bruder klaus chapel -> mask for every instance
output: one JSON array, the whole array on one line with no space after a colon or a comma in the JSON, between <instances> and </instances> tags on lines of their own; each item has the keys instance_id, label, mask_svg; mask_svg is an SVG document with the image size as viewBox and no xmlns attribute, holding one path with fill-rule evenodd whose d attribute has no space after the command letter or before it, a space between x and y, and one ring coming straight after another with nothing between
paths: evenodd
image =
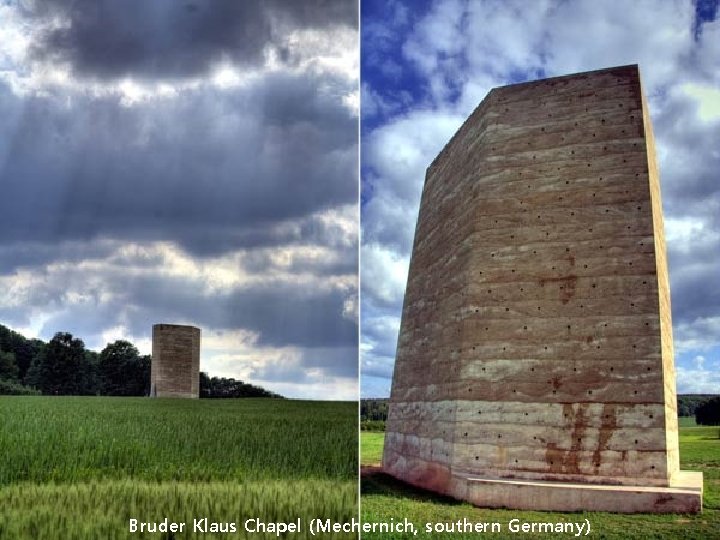
<instances>
[{"instance_id":1,"label":"bruder klaus chapel","mask_svg":"<svg viewBox=\"0 0 720 540\"><path fill-rule=\"evenodd\" d=\"M199 374L200 342L201 332L199 328L187 325L167 324L153 324L152 334L151 390L149 395L156 397L199 398Z\"/></svg>"},{"instance_id":2,"label":"bruder klaus chapel","mask_svg":"<svg viewBox=\"0 0 720 540\"><path fill-rule=\"evenodd\" d=\"M596 510L623 512L700 512L703 474L679 470L678 435L670 301L660 190L651 124L637 66L625 66L497 88L491 91L428 168L419 213L400 329L383 458L384 471L402 480L483 506L567 511Z\"/></svg>"}]
</instances>

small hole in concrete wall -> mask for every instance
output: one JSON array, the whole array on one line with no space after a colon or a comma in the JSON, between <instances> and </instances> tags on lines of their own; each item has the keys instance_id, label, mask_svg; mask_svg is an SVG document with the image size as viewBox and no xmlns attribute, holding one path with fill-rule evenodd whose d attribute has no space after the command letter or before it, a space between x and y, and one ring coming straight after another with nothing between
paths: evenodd
<instances>
[{"instance_id":1,"label":"small hole in concrete wall","mask_svg":"<svg viewBox=\"0 0 720 540\"><path fill-rule=\"evenodd\" d=\"M634 120L634 115L631 115L630 118L632 120Z\"/></svg>"},{"instance_id":2,"label":"small hole in concrete wall","mask_svg":"<svg viewBox=\"0 0 720 540\"><path fill-rule=\"evenodd\" d=\"M625 159L623 159L623 163L627 163L627 160Z\"/></svg>"},{"instance_id":3,"label":"small hole in concrete wall","mask_svg":"<svg viewBox=\"0 0 720 540\"><path fill-rule=\"evenodd\" d=\"M509 311L509 307L507 307L505 308L506 312Z\"/></svg>"},{"instance_id":4,"label":"small hole in concrete wall","mask_svg":"<svg viewBox=\"0 0 720 540\"><path fill-rule=\"evenodd\" d=\"M653 414L650 414L649 417L651 419L654 417Z\"/></svg>"},{"instance_id":5,"label":"small hole in concrete wall","mask_svg":"<svg viewBox=\"0 0 720 540\"><path fill-rule=\"evenodd\" d=\"M622 132L624 135L626 131L623 129Z\"/></svg>"},{"instance_id":6,"label":"small hole in concrete wall","mask_svg":"<svg viewBox=\"0 0 720 540\"><path fill-rule=\"evenodd\" d=\"M576 372L577 370L577 368L573 368L573 371Z\"/></svg>"},{"instance_id":7,"label":"small hole in concrete wall","mask_svg":"<svg viewBox=\"0 0 720 540\"><path fill-rule=\"evenodd\" d=\"M634 394L637 395L638 393L637 389L636 391L635 389Z\"/></svg>"},{"instance_id":8,"label":"small hole in concrete wall","mask_svg":"<svg viewBox=\"0 0 720 540\"><path fill-rule=\"evenodd\" d=\"M594 282L592 285L592 288L596 288L596 284Z\"/></svg>"},{"instance_id":9,"label":"small hole in concrete wall","mask_svg":"<svg viewBox=\"0 0 720 540\"><path fill-rule=\"evenodd\" d=\"M573 149L571 152L571 155L574 155L575 153Z\"/></svg>"},{"instance_id":10,"label":"small hole in concrete wall","mask_svg":"<svg viewBox=\"0 0 720 540\"><path fill-rule=\"evenodd\" d=\"M634 442L636 444L638 444L638 440L636 438Z\"/></svg>"},{"instance_id":11,"label":"small hole in concrete wall","mask_svg":"<svg viewBox=\"0 0 720 540\"><path fill-rule=\"evenodd\" d=\"M619 103L619 107L622 108L623 106L623 104L621 103Z\"/></svg>"},{"instance_id":12,"label":"small hole in concrete wall","mask_svg":"<svg viewBox=\"0 0 720 540\"><path fill-rule=\"evenodd\" d=\"M603 117L603 119L599 121L604 124L605 123L605 119ZM586 109L585 109L586 111L588 110Z\"/></svg>"},{"instance_id":13,"label":"small hole in concrete wall","mask_svg":"<svg viewBox=\"0 0 720 540\"><path fill-rule=\"evenodd\" d=\"M545 129L544 127L543 127L541 127L541 131L543 131L544 133Z\"/></svg>"},{"instance_id":14,"label":"small hole in concrete wall","mask_svg":"<svg viewBox=\"0 0 720 540\"><path fill-rule=\"evenodd\" d=\"M630 304L632 308L633 307L636 305L633 303Z\"/></svg>"},{"instance_id":15,"label":"small hole in concrete wall","mask_svg":"<svg viewBox=\"0 0 720 540\"><path fill-rule=\"evenodd\" d=\"M502 435L500 434L498 434L498 438L502 438Z\"/></svg>"},{"instance_id":16,"label":"small hole in concrete wall","mask_svg":"<svg viewBox=\"0 0 720 540\"><path fill-rule=\"evenodd\" d=\"M496 255L493 253L492 252L491 257L494 257Z\"/></svg>"},{"instance_id":17,"label":"small hole in concrete wall","mask_svg":"<svg viewBox=\"0 0 720 540\"><path fill-rule=\"evenodd\" d=\"M569 252L570 250L570 248L568 247L566 247L566 252Z\"/></svg>"},{"instance_id":18,"label":"small hole in concrete wall","mask_svg":"<svg viewBox=\"0 0 720 540\"><path fill-rule=\"evenodd\" d=\"M536 308L539 310L541 310L541 307L539 306Z\"/></svg>"},{"instance_id":19,"label":"small hole in concrete wall","mask_svg":"<svg viewBox=\"0 0 720 540\"><path fill-rule=\"evenodd\" d=\"M563 197L558 197L558 200L563 200Z\"/></svg>"},{"instance_id":20,"label":"small hole in concrete wall","mask_svg":"<svg viewBox=\"0 0 720 540\"><path fill-rule=\"evenodd\" d=\"M491 293L492 292L490 288L489 290L488 288L487 293Z\"/></svg>"},{"instance_id":21,"label":"small hole in concrete wall","mask_svg":"<svg viewBox=\"0 0 720 540\"><path fill-rule=\"evenodd\" d=\"M631 262L629 262L629 266L632 266L633 263Z\"/></svg>"},{"instance_id":22,"label":"small hole in concrete wall","mask_svg":"<svg viewBox=\"0 0 720 540\"><path fill-rule=\"evenodd\" d=\"M590 395L592 395L592 390L589 390L588 393Z\"/></svg>"},{"instance_id":23,"label":"small hole in concrete wall","mask_svg":"<svg viewBox=\"0 0 720 540\"><path fill-rule=\"evenodd\" d=\"M547 352L547 345L545 345L545 349Z\"/></svg>"},{"instance_id":24,"label":"small hole in concrete wall","mask_svg":"<svg viewBox=\"0 0 720 540\"><path fill-rule=\"evenodd\" d=\"M595 347L597 348L595 349L600 349L600 345L599 345Z\"/></svg>"},{"instance_id":25,"label":"small hole in concrete wall","mask_svg":"<svg viewBox=\"0 0 720 540\"><path fill-rule=\"evenodd\" d=\"M536 254L537 253L536 250L533 250L533 254Z\"/></svg>"},{"instance_id":26,"label":"small hole in concrete wall","mask_svg":"<svg viewBox=\"0 0 720 540\"><path fill-rule=\"evenodd\" d=\"M578 126L578 123L576 122L573 124L576 126Z\"/></svg>"},{"instance_id":27,"label":"small hole in concrete wall","mask_svg":"<svg viewBox=\"0 0 720 540\"><path fill-rule=\"evenodd\" d=\"M517 393L517 390L515 389L513 389L513 393Z\"/></svg>"},{"instance_id":28,"label":"small hole in concrete wall","mask_svg":"<svg viewBox=\"0 0 720 540\"><path fill-rule=\"evenodd\" d=\"M639 206L638 205L637 210L641 210L641 206Z\"/></svg>"},{"instance_id":29,"label":"small hole in concrete wall","mask_svg":"<svg viewBox=\"0 0 720 540\"><path fill-rule=\"evenodd\" d=\"M647 281L644 281L641 283L646 284L647 284Z\"/></svg>"},{"instance_id":30,"label":"small hole in concrete wall","mask_svg":"<svg viewBox=\"0 0 720 540\"><path fill-rule=\"evenodd\" d=\"M509 112L509 108L505 108L505 112Z\"/></svg>"},{"instance_id":31,"label":"small hole in concrete wall","mask_svg":"<svg viewBox=\"0 0 720 540\"><path fill-rule=\"evenodd\" d=\"M466 433L465 431L464 436L467 437L468 435L467 431Z\"/></svg>"},{"instance_id":32,"label":"small hole in concrete wall","mask_svg":"<svg viewBox=\"0 0 720 540\"><path fill-rule=\"evenodd\" d=\"M592 134L594 138L596 135L595 133Z\"/></svg>"},{"instance_id":33,"label":"small hole in concrete wall","mask_svg":"<svg viewBox=\"0 0 720 540\"><path fill-rule=\"evenodd\" d=\"M572 216L574 216L575 215L574 211L569 214Z\"/></svg>"},{"instance_id":34,"label":"small hole in concrete wall","mask_svg":"<svg viewBox=\"0 0 720 540\"><path fill-rule=\"evenodd\" d=\"M520 290L522 292L525 290L521 287Z\"/></svg>"},{"instance_id":35,"label":"small hole in concrete wall","mask_svg":"<svg viewBox=\"0 0 720 540\"><path fill-rule=\"evenodd\" d=\"M485 330L488 330L488 328L486 325Z\"/></svg>"},{"instance_id":36,"label":"small hole in concrete wall","mask_svg":"<svg viewBox=\"0 0 720 540\"><path fill-rule=\"evenodd\" d=\"M510 238L513 239L514 239L515 236L514 235L510 235Z\"/></svg>"},{"instance_id":37,"label":"small hole in concrete wall","mask_svg":"<svg viewBox=\"0 0 720 540\"><path fill-rule=\"evenodd\" d=\"M607 150L607 146L605 146L604 145L603 150Z\"/></svg>"},{"instance_id":38,"label":"small hole in concrete wall","mask_svg":"<svg viewBox=\"0 0 720 540\"><path fill-rule=\"evenodd\" d=\"M479 309L475 309L475 313L478 313L479 311Z\"/></svg>"},{"instance_id":39,"label":"small hole in concrete wall","mask_svg":"<svg viewBox=\"0 0 720 540\"><path fill-rule=\"evenodd\" d=\"M553 465L554 463L555 462L551 460L550 463L550 465Z\"/></svg>"},{"instance_id":40,"label":"small hole in concrete wall","mask_svg":"<svg viewBox=\"0 0 720 540\"><path fill-rule=\"evenodd\" d=\"M503 347L503 351L507 350L506 349L506 347Z\"/></svg>"},{"instance_id":41,"label":"small hole in concrete wall","mask_svg":"<svg viewBox=\"0 0 720 540\"><path fill-rule=\"evenodd\" d=\"M479 460L479 456L475 456L475 460Z\"/></svg>"},{"instance_id":42,"label":"small hole in concrete wall","mask_svg":"<svg viewBox=\"0 0 720 540\"><path fill-rule=\"evenodd\" d=\"M515 463L518 463L518 461L519 460L515 459Z\"/></svg>"},{"instance_id":43,"label":"small hole in concrete wall","mask_svg":"<svg viewBox=\"0 0 720 540\"><path fill-rule=\"evenodd\" d=\"M611 372L614 371L614 367L610 367L610 370Z\"/></svg>"},{"instance_id":44,"label":"small hole in concrete wall","mask_svg":"<svg viewBox=\"0 0 720 540\"><path fill-rule=\"evenodd\" d=\"M588 162L587 167L590 167L592 165L589 163Z\"/></svg>"},{"instance_id":45,"label":"small hole in concrete wall","mask_svg":"<svg viewBox=\"0 0 720 540\"><path fill-rule=\"evenodd\" d=\"M535 440L538 438L535 436L532 438Z\"/></svg>"},{"instance_id":46,"label":"small hole in concrete wall","mask_svg":"<svg viewBox=\"0 0 720 540\"><path fill-rule=\"evenodd\" d=\"M652 468L650 469L653 469L654 471L655 467L654 465L650 467Z\"/></svg>"},{"instance_id":47,"label":"small hole in concrete wall","mask_svg":"<svg viewBox=\"0 0 720 540\"><path fill-rule=\"evenodd\" d=\"M579 438L578 437L577 442L581 442L581 438Z\"/></svg>"},{"instance_id":48,"label":"small hole in concrete wall","mask_svg":"<svg viewBox=\"0 0 720 540\"><path fill-rule=\"evenodd\" d=\"M481 414L481 412L479 409L478 414Z\"/></svg>"},{"instance_id":49,"label":"small hole in concrete wall","mask_svg":"<svg viewBox=\"0 0 720 540\"><path fill-rule=\"evenodd\" d=\"M570 329L571 329L571 325L567 325L567 328Z\"/></svg>"},{"instance_id":50,"label":"small hole in concrete wall","mask_svg":"<svg viewBox=\"0 0 720 540\"><path fill-rule=\"evenodd\" d=\"M471 392L473 390L470 388L469 387L468 392Z\"/></svg>"},{"instance_id":51,"label":"small hole in concrete wall","mask_svg":"<svg viewBox=\"0 0 720 540\"><path fill-rule=\"evenodd\" d=\"M530 371L535 371L535 369L536 368L532 367L531 366Z\"/></svg>"},{"instance_id":52,"label":"small hole in concrete wall","mask_svg":"<svg viewBox=\"0 0 720 540\"><path fill-rule=\"evenodd\" d=\"M483 366L482 371L486 371L486 368L484 367Z\"/></svg>"},{"instance_id":53,"label":"small hole in concrete wall","mask_svg":"<svg viewBox=\"0 0 720 540\"><path fill-rule=\"evenodd\" d=\"M589 267L588 266L587 264L584 264L584 267L585 269Z\"/></svg>"},{"instance_id":54,"label":"small hole in concrete wall","mask_svg":"<svg viewBox=\"0 0 720 540\"><path fill-rule=\"evenodd\" d=\"M515 269L513 269L512 268L511 273L515 273Z\"/></svg>"},{"instance_id":55,"label":"small hole in concrete wall","mask_svg":"<svg viewBox=\"0 0 720 540\"><path fill-rule=\"evenodd\" d=\"M589 232L593 232L593 229L591 228L588 229Z\"/></svg>"},{"instance_id":56,"label":"small hole in concrete wall","mask_svg":"<svg viewBox=\"0 0 720 540\"><path fill-rule=\"evenodd\" d=\"M527 330L527 326L524 326L524 330Z\"/></svg>"},{"instance_id":57,"label":"small hole in concrete wall","mask_svg":"<svg viewBox=\"0 0 720 540\"><path fill-rule=\"evenodd\" d=\"M556 393L556 390L553 390L553 395L557 394Z\"/></svg>"},{"instance_id":58,"label":"small hole in concrete wall","mask_svg":"<svg viewBox=\"0 0 720 540\"><path fill-rule=\"evenodd\" d=\"M609 211L609 209L606 209L605 212L608 213Z\"/></svg>"}]
</instances>

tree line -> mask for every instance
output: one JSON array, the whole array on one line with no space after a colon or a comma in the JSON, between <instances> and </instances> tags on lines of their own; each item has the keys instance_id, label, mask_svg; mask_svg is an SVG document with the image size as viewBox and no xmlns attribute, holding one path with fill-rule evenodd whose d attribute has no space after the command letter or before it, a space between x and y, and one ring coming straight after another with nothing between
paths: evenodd
<instances>
[{"instance_id":1,"label":"tree line","mask_svg":"<svg viewBox=\"0 0 720 540\"><path fill-rule=\"evenodd\" d=\"M151 355L141 355L136 347L128 341L120 340L110 343L99 353L86 349L82 340L66 332L59 332L47 343L37 339L28 339L0 324L0 394L29 395L35 394L58 395L148 396L150 392ZM282 397L264 389L230 378L209 377L207 373L200 373L200 396L211 398L248 397Z\"/></svg>"}]
</instances>

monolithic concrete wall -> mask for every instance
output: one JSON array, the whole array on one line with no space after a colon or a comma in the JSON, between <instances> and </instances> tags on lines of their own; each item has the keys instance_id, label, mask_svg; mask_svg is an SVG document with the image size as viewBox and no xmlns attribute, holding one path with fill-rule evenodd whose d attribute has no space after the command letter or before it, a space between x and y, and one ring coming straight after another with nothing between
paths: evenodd
<instances>
[{"instance_id":1,"label":"monolithic concrete wall","mask_svg":"<svg viewBox=\"0 0 720 540\"><path fill-rule=\"evenodd\" d=\"M192 326L167 324L155 324L153 328L151 376L151 395L159 397L174 397L199 398L199 368L200 346L200 329Z\"/></svg>"},{"instance_id":2,"label":"monolithic concrete wall","mask_svg":"<svg viewBox=\"0 0 720 540\"><path fill-rule=\"evenodd\" d=\"M452 475L612 484L667 486L678 470L672 335L659 186L650 121L642 95L637 66L627 66L493 89L429 167L422 196L400 330L384 452L384 467L391 474L424 487L449 492Z\"/></svg>"}]
</instances>

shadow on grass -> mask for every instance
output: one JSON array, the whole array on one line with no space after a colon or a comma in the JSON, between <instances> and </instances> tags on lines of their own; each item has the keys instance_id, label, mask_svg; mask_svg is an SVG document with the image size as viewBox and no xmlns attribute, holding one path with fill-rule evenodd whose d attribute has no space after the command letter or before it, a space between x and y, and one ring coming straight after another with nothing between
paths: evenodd
<instances>
[{"instance_id":1,"label":"shadow on grass","mask_svg":"<svg viewBox=\"0 0 720 540\"><path fill-rule=\"evenodd\" d=\"M428 502L446 505L461 505L465 503L449 497L408 484L380 471L373 471L362 475L361 480L361 496L366 495L382 495L397 498L408 499L420 502Z\"/></svg>"}]
</instances>

